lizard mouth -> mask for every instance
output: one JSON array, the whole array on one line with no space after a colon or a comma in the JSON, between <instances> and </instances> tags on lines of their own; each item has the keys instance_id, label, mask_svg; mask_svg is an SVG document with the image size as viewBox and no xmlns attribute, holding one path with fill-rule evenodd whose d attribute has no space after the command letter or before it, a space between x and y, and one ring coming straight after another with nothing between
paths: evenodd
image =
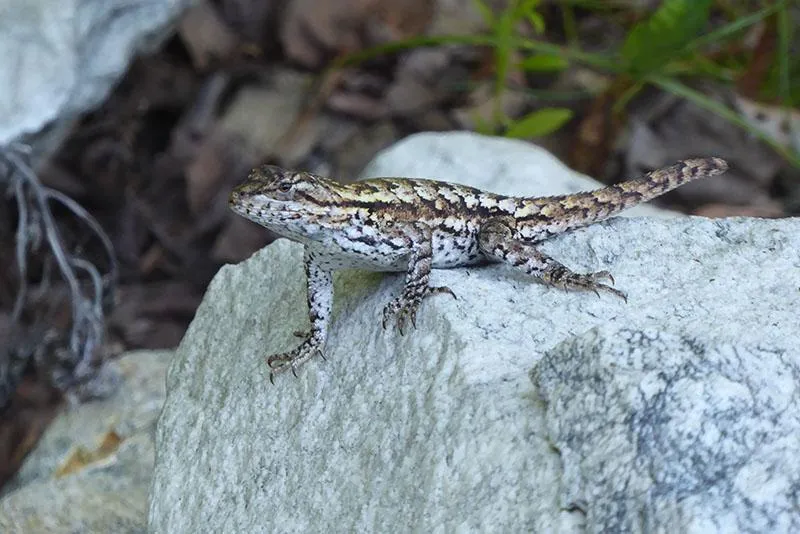
<instances>
[{"instance_id":1,"label":"lizard mouth","mask_svg":"<svg viewBox=\"0 0 800 534\"><path fill-rule=\"evenodd\" d=\"M294 221L302 218L303 214L297 211L288 209L284 203L268 199L264 201L255 202L252 198L235 190L230 194L229 201L229 206L232 211L259 224L264 225L267 220L273 221Z\"/></svg>"}]
</instances>

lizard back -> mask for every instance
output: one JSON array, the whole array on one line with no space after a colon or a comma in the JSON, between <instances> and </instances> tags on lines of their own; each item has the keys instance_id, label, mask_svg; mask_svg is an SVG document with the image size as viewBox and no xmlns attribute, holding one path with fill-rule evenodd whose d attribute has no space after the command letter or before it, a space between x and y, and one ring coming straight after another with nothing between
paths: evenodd
<instances>
[{"instance_id":1,"label":"lizard back","mask_svg":"<svg viewBox=\"0 0 800 534\"><path fill-rule=\"evenodd\" d=\"M565 231L609 218L628 208L656 197L683 184L704 176L719 174L728 169L725 161L718 158L700 158L687 160L651 172L639 178L591 191L550 197L518 197L496 194L468 186L441 181L409 178L375 178L344 184L310 173L289 171L267 165L253 171L247 182L237 187L231 195L231 204L234 210L279 234L307 245L320 257L329 255L328 265L332 268L352 267L379 270L402 270L409 249L403 246L404 240L394 229L397 225L423 223L431 229L433 267L442 268L481 263L487 261L478 245L478 235L485 221L500 218L513 222L514 239L535 242Z\"/></svg>"}]
</instances>

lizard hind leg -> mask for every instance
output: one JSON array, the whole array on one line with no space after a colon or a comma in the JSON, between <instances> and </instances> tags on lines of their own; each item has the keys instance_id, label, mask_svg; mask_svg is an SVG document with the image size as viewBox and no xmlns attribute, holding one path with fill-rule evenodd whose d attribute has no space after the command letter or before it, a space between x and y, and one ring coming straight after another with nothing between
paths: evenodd
<instances>
[{"instance_id":1,"label":"lizard hind leg","mask_svg":"<svg viewBox=\"0 0 800 534\"><path fill-rule=\"evenodd\" d=\"M382 324L385 329L393 316L395 316L400 333L404 333L406 321L410 321L412 326L416 327L416 314L419 306L425 297L432 295L446 293L456 298L451 289L445 286L439 287L430 286L429 281L432 263L432 233L429 226L421 222L398 224L393 225L394 231L399 232L408 240L410 251L404 286L401 295L392 300L384 307Z\"/></svg>"},{"instance_id":2,"label":"lizard hind leg","mask_svg":"<svg viewBox=\"0 0 800 534\"><path fill-rule=\"evenodd\" d=\"M614 280L608 271L582 274L573 272L567 267L538 250L534 245L514 238L513 221L501 219L491 219L483 225L478 235L479 246L486 256L507 264L539 279L546 284L555 286L565 290L580 291L591 291L599 295L600 290L611 293L627 301L626 294L601 282L608 280L613 284Z\"/></svg>"}]
</instances>

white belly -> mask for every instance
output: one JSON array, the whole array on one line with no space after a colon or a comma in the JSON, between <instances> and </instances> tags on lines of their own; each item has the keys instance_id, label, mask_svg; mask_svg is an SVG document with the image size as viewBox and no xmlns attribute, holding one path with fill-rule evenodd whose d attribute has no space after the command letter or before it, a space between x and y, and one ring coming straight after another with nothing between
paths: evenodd
<instances>
[{"instance_id":1,"label":"white belly","mask_svg":"<svg viewBox=\"0 0 800 534\"><path fill-rule=\"evenodd\" d=\"M433 236L432 264L434 268L446 268L470 265L484 262L485 258L481 253L478 246L477 239L471 235L464 235L456 236L442 233L437 231Z\"/></svg>"},{"instance_id":2,"label":"white belly","mask_svg":"<svg viewBox=\"0 0 800 534\"><path fill-rule=\"evenodd\" d=\"M411 248L400 238L387 242L379 239L374 241L362 241L353 239L351 235L340 233L334 233L320 241L314 240L303 240L306 246L320 264L329 270L356 269L393 272L407 270ZM471 235L456 235L435 230L432 237L432 268L449 268L476 264L485 262L485 258L480 252L476 239Z\"/></svg>"}]
</instances>

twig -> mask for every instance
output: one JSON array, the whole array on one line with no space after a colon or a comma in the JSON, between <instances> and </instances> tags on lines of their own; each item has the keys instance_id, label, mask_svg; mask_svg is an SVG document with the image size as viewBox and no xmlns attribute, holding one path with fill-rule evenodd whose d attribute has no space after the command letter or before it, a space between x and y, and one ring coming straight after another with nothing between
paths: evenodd
<instances>
[{"instance_id":1,"label":"twig","mask_svg":"<svg viewBox=\"0 0 800 534\"><path fill-rule=\"evenodd\" d=\"M50 372L50 382L63 391L95 379L96 370L92 367L92 358L96 348L102 346L104 330L103 296L106 290L112 291L117 282L118 268L111 241L95 218L76 202L62 193L41 185L30 164L30 148L19 142L0 149L0 187L5 183L9 191L13 191L18 209L18 219L15 249L20 285L14 304L12 315L12 325L19 322L29 292L27 255L29 250L39 249L39 240L43 235L50 253L55 260L62 278L69 288L72 324L70 330L68 348L69 357L67 362L69 369L65 378L55 371ZM90 262L72 254L67 250L49 206L50 200L59 203L87 225L91 232L98 237L108 257L108 273L104 279L97 267ZM90 284L89 296L83 292L79 274L89 278ZM60 359L54 355L51 360Z\"/></svg>"}]
</instances>

